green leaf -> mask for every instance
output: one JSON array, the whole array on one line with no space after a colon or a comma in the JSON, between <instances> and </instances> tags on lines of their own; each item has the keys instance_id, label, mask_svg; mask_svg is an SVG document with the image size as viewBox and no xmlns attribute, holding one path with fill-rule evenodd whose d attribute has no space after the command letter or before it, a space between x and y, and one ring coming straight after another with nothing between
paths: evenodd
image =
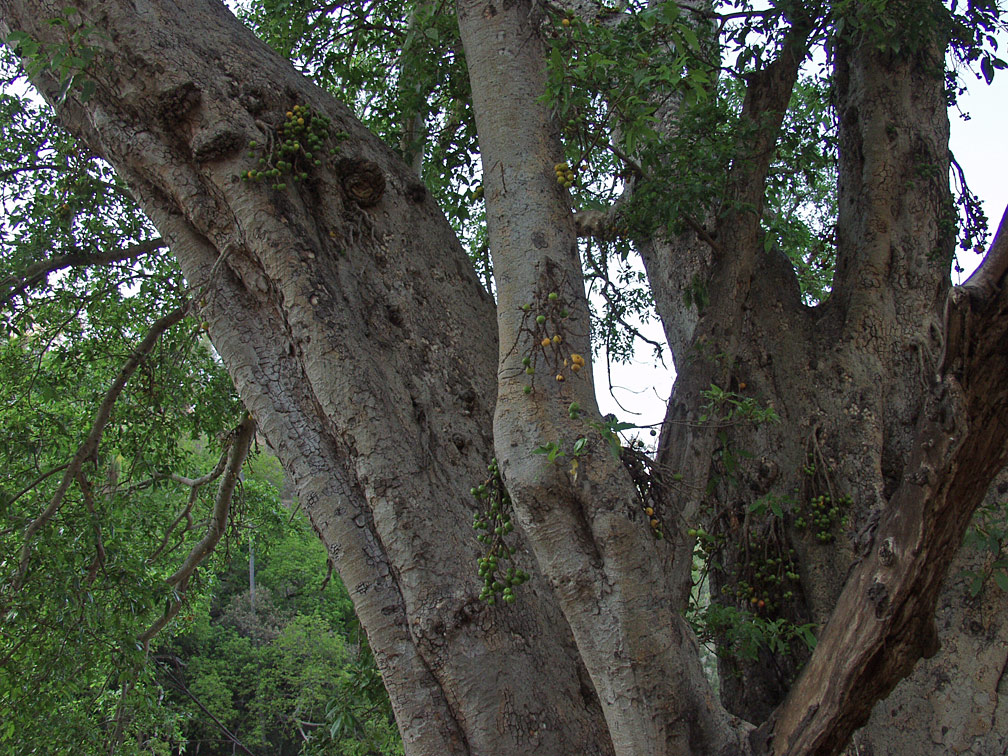
<instances>
[{"instance_id":1,"label":"green leaf","mask_svg":"<svg viewBox=\"0 0 1008 756\"><path fill-rule=\"evenodd\" d=\"M1002 591L1008 592L1008 572L999 570L994 572L992 576L995 583Z\"/></svg>"},{"instance_id":2,"label":"green leaf","mask_svg":"<svg viewBox=\"0 0 1008 756\"><path fill-rule=\"evenodd\" d=\"M86 79L81 83L80 98L81 102L87 102L93 95L96 90L96 82L90 79Z\"/></svg>"},{"instance_id":3,"label":"green leaf","mask_svg":"<svg viewBox=\"0 0 1008 756\"><path fill-rule=\"evenodd\" d=\"M681 35L692 51L700 51L700 44L697 35L693 29L686 25L681 25L679 29Z\"/></svg>"},{"instance_id":4,"label":"green leaf","mask_svg":"<svg viewBox=\"0 0 1008 756\"><path fill-rule=\"evenodd\" d=\"M974 598L979 595L983 587L984 580L982 575L974 572L971 572L972 577L969 584L968 589L970 596Z\"/></svg>"},{"instance_id":5,"label":"green leaf","mask_svg":"<svg viewBox=\"0 0 1008 756\"><path fill-rule=\"evenodd\" d=\"M990 57L986 56L981 59L980 64L981 71L988 85L991 84L994 77L994 66Z\"/></svg>"}]
</instances>

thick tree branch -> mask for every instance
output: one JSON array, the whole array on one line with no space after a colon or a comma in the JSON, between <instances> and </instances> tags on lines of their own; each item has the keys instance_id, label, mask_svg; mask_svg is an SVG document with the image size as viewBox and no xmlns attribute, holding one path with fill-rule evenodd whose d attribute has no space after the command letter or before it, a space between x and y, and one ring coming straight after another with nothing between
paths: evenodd
<instances>
[{"instance_id":1,"label":"thick tree branch","mask_svg":"<svg viewBox=\"0 0 1008 756\"><path fill-rule=\"evenodd\" d=\"M777 58L761 69L749 75L741 117L742 125L731 162L727 188L728 217L733 219L741 214L749 219L746 235L751 235L758 226L765 201L766 180L780 134L781 127L801 65L807 53L808 38L811 32L811 21L807 19L794 24L786 34ZM737 250L726 244L724 248L725 255L734 255Z\"/></svg>"},{"instance_id":2,"label":"thick tree branch","mask_svg":"<svg viewBox=\"0 0 1008 756\"><path fill-rule=\"evenodd\" d=\"M545 87L544 54L535 3L519 2L499 9L474 0L459 3L460 27L472 84L475 115L483 160L488 233L497 283L500 362L494 433L495 446L517 517L568 621L604 711L616 754L736 753L744 727L730 719L714 699L700 669L696 645L687 625L665 598L669 550L646 519L626 515L643 508L629 473L609 454L608 446L591 427L600 418L588 365L577 371L568 370L573 355L590 354L589 318L575 228L566 191L556 183L552 168L563 153L556 125L539 97ZM566 444L584 433L578 465L556 464L531 450L548 440ZM521 102L525 119L517 124L508 105Z\"/></svg>"},{"instance_id":3,"label":"thick tree branch","mask_svg":"<svg viewBox=\"0 0 1008 756\"><path fill-rule=\"evenodd\" d=\"M1008 207L1006 207L994 238L982 263L960 288L969 290L971 295L983 300L991 298L1005 285L1006 273L1008 273Z\"/></svg>"},{"instance_id":4,"label":"thick tree branch","mask_svg":"<svg viewBox=\"0 0 1008 756\"><path fill-rule=\"evenodd\" d=\"M43 282L48 274L62 269L81 267L89 267L133 260L167 247L166 243L159 238L138 243L125 249L91 254L75 253L41 261L30 266L25 270L9 276L0 283L0 308L28 289Z\"/></svg>"},{"instance_id":5,"label":"thick tree branch","mask_svg":"<svg viewBox=\"0 0 1008 756\"><path fill-rule=\"evenodd\" d=\"M750 291L757 277L775 273L761 239L760 221L765 198L765 183L785 114L805 54L810 24L791 27L777 58L762 69L750 75L742 115L743 126L736 143L727 180L725 209L718 218L712 245L702 250L696 238L682 237L680 251L689 254L688 265L678 266L692 277L684 280L674 261L658 259L662 244L656 241L642 251L659 311L665 324L674 358L681 370L668 405L655 457L662 468L691 472L692 495L681 497L674 503L683 522L694 522L701 505L718 439L714 425L700 423L701 397L712 385L728 386L733 364L745 344L747 319L754 308L771 305L767 301L750 302ZM683 533L674 536L676 573L671 593L678 604L685 604L692 582L691 569L695 540ZM686 353L696 355L688 370L681 369ZM701 307L699 292L713 306ZM687 294L696 307L687 307L684 300Z\"/></svg>"},{"instance_id":6,"label":"thick tree branch","mask_svg":"<svg viewBox=\"0 0 1008 756\"><path fill-rule=\"evenodd\" d=\"M759 745L776 756L832 756L839 753L855 729L866 721L873 706L907 675L920 657L933 655L938 649L934 618L937 595L971 518L995 476L1008 461L1008 293L1004 275L1004 237L1000 230L988 255L993 273L982 272L974 285L953 288L948 297L945 353L939 377L929 392L921 416L915 444L898 490L893 496L876 532L873 551L854 568L806 669L770 721L761 728Z\"/></svg>"}]
</instances>

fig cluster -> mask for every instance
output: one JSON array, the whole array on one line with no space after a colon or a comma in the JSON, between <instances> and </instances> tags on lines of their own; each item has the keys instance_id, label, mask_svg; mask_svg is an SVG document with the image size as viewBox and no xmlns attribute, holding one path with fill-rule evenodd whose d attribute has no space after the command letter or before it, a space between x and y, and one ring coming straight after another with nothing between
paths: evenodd
<instances>
[{"instance_id":1,"label":"fig cluster","mask_svg":"<svg viewBox=\"0 0 1008 756\"><path fill-rule=\"evenodd\" d=\"M499 600L509 604L515 601L514 589L529 580L529 574L513 565L504 566L515 555L515 548L506 544L505 537L514 530L511 518L511 500L503 484L497 460L493 458L488 466L488 478L470 489L470 493L481 503L481 511L474 516L473 527L478 533L477 540L486 546L487 552L477 560L478 574L483 584L479 598L492 606Z\"/></svg>"}]
</instances>

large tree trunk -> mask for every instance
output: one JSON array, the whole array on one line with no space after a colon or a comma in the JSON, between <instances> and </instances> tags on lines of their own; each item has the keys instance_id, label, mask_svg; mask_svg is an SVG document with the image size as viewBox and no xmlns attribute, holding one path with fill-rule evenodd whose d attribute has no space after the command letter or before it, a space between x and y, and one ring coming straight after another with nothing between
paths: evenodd
<instances>
[{"instance_id":1,"label":"large tree trunk","mask_svg":"<svg viewBox=\"0 0 1008 756\"><path fill-rule=\"evenodd\" d=\"M219 2L97 4L79 6L83 17L117 42L95 74L99 89L85 104L67 100L58 108L66 126L114 164L166 239L195 292L210 334L247 407L296 483L298 494L350 592L383 674L409 754L529 752L608 754L611 750L597 699L550 592L523 546L515 559L535 576L518 605L496 610L477 600L477 543L470 528L477 505L468 490L486 477L492 446L496 353L494 308L450 228L409 169L337 103L313 86L250 34ZM295 104L332 118L331 132L348 132L339 155L313 170L311 180L280 191L238 178L256 163L246 158L249 141L265 142ZM0 10L5 21L46 39L46 10L11 3ZM354 200L353 182L385 187L380 203ZM42 90L55 98L55 81L42 78Z\"/></svg>"},{"instance_id":2,"label":"large tree trunk","mask_svg":"<svg viewBox=\"0 0 1008 756\"><path fill-rule=\"evenodd\" d=\"M727 211L717 217L716 246L701 266L712 304L700 317L668 311L670 341L686 352L663 432L652 493L661 523L654 527L630 473L612 457L586 368L574 371L574 354L590 355L588 320L573 221L552 169L561 152L547 109L538 102L543 80L539 23L531 3L460 3L459 15L475 97L499 301L496 311L446 222L412 172L340 105L297 75L213 0L79 3L80 20L103 30L91 98L71 94L56 107L64 124L116 167L172 247L240 395L297 485L297 492L351 593L382 671L409 754L837 754L881 699L934 647L933 619L938 590L971 515L1004 459L1008 430L1008 296L1004 283L1008 230L997 238L981 277L948 295L946 140L938 49L897 61L850 45L837 51L842 157L840 257L834 297L814 311L802 305L788 261L765 250L758 227L765 175L804 49L806 24L795 27L777 60L751 78L744 117L753 123L731 166ZM680 614L693 562L689 527L703 517L721 544L726 570L714 587L769 586L752 552L796 565L790 597L768 595L761 610L824 624L818 647L796 679L798 664L771 659L725 667L726 712L701 675L695 639ZM485 479L494 448L514 505L516 563L534 575L513 604L493 606L479 600L471 487ZM256 164L245 156L250 141L269 142L296 104L332 119L327 149L346 131L339 153L281 188L239 178ZM0 0L0 34L15 27L48 44L63 44L42 3ZM732 423L705 406L711 385L774 407L782 422ZM795 518L826 493L841 511L815 530L796 529ZM678 267L648 264L659 303L674 308ZM752 517L752 505L769 493L788 503L785 519ZM566 446L559 465L531 450L550 441ZM43 71L35 82L55 103L59 82ZM728 464L739 449L754 455L739 467ZM751 608L764 594L735 596Z\"/></svg>"}]
</instances>

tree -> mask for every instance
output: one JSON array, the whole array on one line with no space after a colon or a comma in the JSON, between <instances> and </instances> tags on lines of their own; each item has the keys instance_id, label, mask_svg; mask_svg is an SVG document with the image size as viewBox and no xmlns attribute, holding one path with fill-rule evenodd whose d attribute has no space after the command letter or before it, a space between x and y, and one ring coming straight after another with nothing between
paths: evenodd
<instances>
[{"instance_id":1,"label":"tree","mask_svg":"<svg viewBox=\"0 0 1008 756\"><path fill-rule=\"evenodd\" d=\"M946 47L989 79L1001 64L986 48L985 33L1000 24L994 4L836 3L725 11L685 3L623 8L458 2L456 14L422 3L386 30L380 4L355 27L403 37L406 52L422 34L463 59L450 31L456 19L469 81L437 104L409 85L410 55L389 59L387 48L336 48L335 69L365 55L404 72L394 90L403 136L400 156L214 2L78 3L62 14L38 3L3 0L0 27L69 131L113 165L168 244L237 392L281 460L350 593L379 663L408 753L837 754L920 658L938 652L935 605L972 516L1007 459L1008 229L996 235L978 272L960 287L949 286L957 222L948 183ZM620 444L621 423L598 413L592 378L591 313L582 282L595 257L579 250L578 236L638 249L679 375L652 457ZM798 287L813 250L795 251L768 199L781 185L782 124L810 48L826 43L831 56L828 82L837 131L835 236L818 242L836 261L829 294L821 303ZM434 200L452 192L451 176L423 184L415 169L427 126L465 132L450 108L469 91L478 134L494 300ZM720 649L721 701L704 676L693 631L686 620L697 540L707 555L714 601L699 625ZM615 207L572 213L578 139L588 132L584 165L620 170L629 190ZM294 40L307 39L340 11L294 8L277 27ZM724 86L742 100L727 129L720 59L727 48L740 55ZM28 531L16 579L31 577L31 546L45 520ZM931 746L927 720L905 723L918 753ZM548 47L551 35L592 44L566 63L562 45ZM943 667L969 677L964 645ZM749 654L739 636L756 628L764 640ZM819 625L814 652L787 640L807 636ZM862 736L884 748L879 726Z\"/></svg>"}]
</instances>

